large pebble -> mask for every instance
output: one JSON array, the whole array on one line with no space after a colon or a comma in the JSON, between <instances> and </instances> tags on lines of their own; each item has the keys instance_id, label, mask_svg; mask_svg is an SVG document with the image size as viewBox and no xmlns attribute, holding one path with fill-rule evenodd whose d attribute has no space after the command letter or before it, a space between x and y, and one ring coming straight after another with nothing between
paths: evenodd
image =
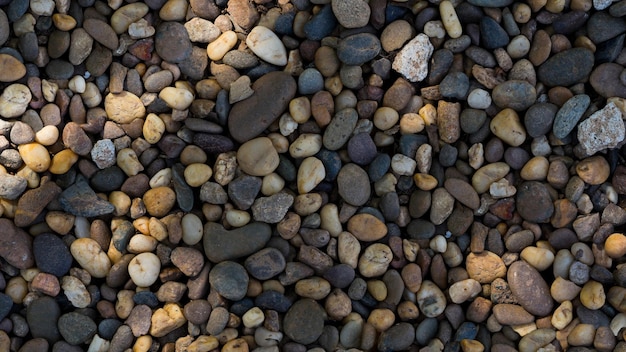
<instances>
[{"instance_id":1,"label":"large pebble","mask_svg":"<svg viewBox=\"0 0 626 352\"><path fill-rule=\"evenodd\" d=\"M32 249L32 239L27 233L20 228L14 225L13 222L7 219L0 219L0 225L4 232L0 242L0 256L11 265L19 269L26 269L31 267L35 264L35 260Z\"/></svg>"},{"instance_id":2,"label":"large pebble","mask_svg":"<svg viewBox=\"0 0 626 352\"><path fill-rule=\"evenodd\" d=\"M4 54L0 54L0 65L3 69L0 73L0 82L13 82L18 80L23 77L26 73L26 68L23 63L22 63L12 55Z\"/></svg>"},{"instance_id":3,"label":"large pebble","mask_svg":"<svg viewBox=\"0 0 626 352\"><path fill-rule=\"evenodd\" d=\"M192 45L187 31L183 25L177 22L162 22L157 28L154 41L157 54L166 61L173 63L180 63L191 56L192 52Z\"/></svg>"},{"instance_id":4,"label":"large pebble","mask_svg":"<svg viewBox=\"0 0 626 352\"><path fill-rule=\"evenodd\" d=\"M370 214L364 213L362 214L358 214L350 218L348 222L348 231L361 241L368 242L377 241L386 235L388 230L384 223L376 217Z\"/></svg>"},{"instance_id":5,"label":"large pebble","mask_svg":"<svg viewBox=\"0 0 626 352\"><path fill-rule=\"evenodd\" d=\"M255 93L248 98L235 104L230 111L228 119L228 125L230 133L235 140L241 143L245 142L257 136L269 126L284 112L288 105L295 95L297 87L296 81L288 74L283 72L270 72L257 80L253 83L252 88ZM267 104L268 101L274 102L271 104ZM242 126L248 126L243 129Z\"/></svg>"},{"instance_id":6,"label":"large pebble","mask_svg":"<svg viewBox=\"0 0 626 352\"><path fill-rule=\"evenodd\" d=\"M592 114L591 116L579 124L577 136L581 146L587 155L592 155L599 151L609 148L614 148L623 141L626 135L626 130L621 112L613 102L609 102L606 106Z\"/></svg>"},{"instance_id":7,"label":"large pebble","mask_svg":"<svg viewBox=\"0 0 626 352\"><path fill-rule=\"evenodd\" d=\"M211 262L218 263L227 260L237 259L252 254L263 248L270 238L271 234L271 229L268 224L260 223L252 223L242 227L228 231L217 223L207 222L204 226L204 231L203 244L205 253L207 257Z\"/></svg>"},{"instance_id":8,"label":"large pebble","mask_svg":"<svg viewBox=\"0 0 626 352\"><path fill-rule=\"evenodd\" d=\"M526 140L526 131L516 111L510 108L505 108L496 115L490 122L490 128L493 133L509 145L516 147L521 145Z\"/></svg>"},{"instance_id":9,"label":"large pebble","mask_svg":"<svg viewBox=\"0 0 626 352\"><path fill-rule=\"evenodd\" d=\"M71 243L70 250L72 255L81 267L88 271L94 278L104 278L108 273L111 267L111 262L100 246L95 240L88 238L80 238Z\"/></svg>"},{"instance_id":10,"label":"large pebble","mask_svg":"<svg viewBox=\"0 0 626 352\"><path fill-rule=\"evenodd\" d=\"M538 271L529 264L523 261L515 261L509 268L507 275L507 280L513 293L521 306L527 311L532 314L542 317L551 313L553 306L553 301L547 284Z\"/></svg>"},{"instance_id":11,"label":"large pebble","mask_svg":"<svg viewBox=\"0 0 626 352\"><path fill-rule=\"evenodd\" d=\"M445 296L441 290L436 284L429 280L426 280L422 282L419 290L417 291L416 296L417 303L420 310L425 316L431 318L436 317L443 313L446 307L446 300Z\"/></svg>"},{"instance_id":12,"label":"large pebble","mask_svg":"<svg viewBox=\"0 0 626 352\"><path fill-rule=\"evenodd\" d=\"M283 66L287 64L287 56L285 48L283 44L273 31L266 27L262 26L255 26L250 32L246 38L246 45L261 59L271 64L279 66Z\"/></svg>"},{"instance_id":13,"label":"large pebble","mask_svg":"<svg viewBox=\"0 0 626 352\"><path fill-rule=\"evenodd\" d=\"M246 142L241 146L237 152L237 160L239 165L243 171L250 175L257 176L265 176L273 172L278 167L279 161L278 154L270 139L266 137L259 137Z\"/></svg>"},{"instance_id":14,"label":"large pebble","mask_svg":"<svg viewBox=\"0 0 626 352\"><path fill-rule=\"evenodd\" d=\"M214 266L209 275L209 280L211 285L219 294L228 299L235 301L242 299L246 294L249 278L248 274L243 266L237 263L230 261L224 261Z\"/></svg>"},{"instance_id":15,"label":"large pebble","mask_svg":"<svg viewBox=\"0 0 626 352\"><path fill-rule=\"evenodd\" d=\"M594 62L594 57L592 52L585 48L573 48L558 53L550 58L537 69L537 79L548 86L569 86L585 80L591 72Z\"/></svg>"},{"instance_id":16,"label":"large pebble","mask_svg":"<svg viewBox=\"0 0 626 352\"><path fill-rule=\"evenodd\" d=\"M359 259L358 266L359 271L363 277L373 277L383 275L386 271L393 258L393 255L390 248L386 245L381 243L375 243L367 247Z\"/></svg>"},{"instance_id":17,"label":"large pebble","mask_svg":"<svg viewBox=\"0 0 626 352\"><path fill-rule=\"evenodd\" d=\"M369 4L362 0L348 0L344 1L336 0L331 2L332 10L339 23L346 28L359 28L364 26L369 22L371 10Z\"/></svg>"},{"instance_id":18,"label":"large pebble","mask_svg":"<svg viewBox=\"0 0 626 352\"><path fill-rule=\"evenodd\" d=\"M105 97L104 107L108 118L113 121L119 123L130 123L135 119L144 117L146 111L144 105L138 97L132 93L127 91L124 91L118 94L110 93Z\"/></svg>"},{"instance_id":19,"label":"large pebble","mask_svg":"<svg viewBox=\"0 0 626 352\"><path fill-rule=\"evenodd\" d=\"M526 81L518 80L509 80L495 87L492 92L492 98L494 103L501 108L510 108L516 111L523 111L530 107L536 100L536 92L535 87Z\"/></svg>"},{"instance_id":20,"label":"large pebble","mask_svg":"<svg viewBox=\"0 0 626 352\"><path fill-rule=\"evenodd\" d=\"M23 84L16 83L10 85L3 90L2 95L0 95L0 116L7 118L14 118L24 114L32 98L31 90Z\"/></svg>"},{"instance_id":21,"label":"large pebble","mask_svg":"<svg viewBox=\"0 0 626 352\"><path fill-rule=\"evenodd\" d=\"M360 206L366 203L370 197L370 188L368 174L359 166L351 163L342 167L337 177L338 191L342 198L348 203L356 206Z\"/></svg>"}]
</instances>

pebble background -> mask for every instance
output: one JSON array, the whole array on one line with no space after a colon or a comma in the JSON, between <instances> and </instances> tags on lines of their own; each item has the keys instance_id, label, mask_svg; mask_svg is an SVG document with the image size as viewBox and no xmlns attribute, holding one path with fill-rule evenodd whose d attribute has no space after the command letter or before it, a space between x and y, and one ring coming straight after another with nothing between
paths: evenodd
<instances>
[{"instance_id":1,"label":"pebble background","mask_svg":"<svg viewBox=\"0 0 626 352\"><path fill-rule=\"evenodd\" d=\"M431 1L341 0L107 0L0 0L0 351L112 351L386 351L626 351L626 197L626 168L624 157L626 98L626 0L435 0Z\"/></svg>"}]
</instances>

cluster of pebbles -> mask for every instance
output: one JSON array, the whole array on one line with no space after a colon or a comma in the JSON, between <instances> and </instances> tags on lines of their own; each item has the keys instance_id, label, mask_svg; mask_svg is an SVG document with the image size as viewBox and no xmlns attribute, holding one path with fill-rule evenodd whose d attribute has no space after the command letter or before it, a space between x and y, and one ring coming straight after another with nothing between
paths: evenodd
<instances>
[{"instance_id":1,"label":"cluster of pebbles","mask_svg":"<svg viewBox=\"0 0 626 352\"><path fill-rule=\"evenodd\" d=\"M462 1L264 0L0 0L0 351L293 351L377 350L448 351L626 351L626 236L620 232L626 223L626 167L623 154L626 108L626 0L474 0Z\"/></svg>"}]
</instances>

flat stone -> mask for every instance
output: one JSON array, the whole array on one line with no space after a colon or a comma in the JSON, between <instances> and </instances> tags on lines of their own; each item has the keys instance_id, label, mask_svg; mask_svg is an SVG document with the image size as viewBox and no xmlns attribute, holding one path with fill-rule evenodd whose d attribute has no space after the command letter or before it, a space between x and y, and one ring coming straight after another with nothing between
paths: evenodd
<instances>
[{"instance_id":1,"label":"flat stone","mask_svg":"<svg viewBox=\"0 0 626 352\"><path fill-rule=\"evenodd\" d=\"M14 225L13 222L8 219L0 219L0 226L3 230L3 235L0 239L0 256L11 265L19 269L24 269L31 268L35 263L34 256L32 250L32 239L30 235L20 228Z\"/></svg>"},{"instance_id":2,"label":"flat stone","mask_svg":"<svg viewBox=\"0 0 626 352\"><path fill-rule=\"evenodd\" d=\"M119 43L117 35L111 26L107 23L103 21L96 19L89 18L84 21L82 26L87 32L91 37L104 46L111 50L115 50L119 47Z\"/></svg>"},{"instance_id":3,"label":"flat stone","mask_svg":"<svg viewBox=\"0 0 626 352\"><path fill-rule=\"evenodd\" d=\"M293 304L286 314L283 323L284 332L291 340L305 345L315 342L323 332L325 316L326 314L323 308L315 301L311 299L300 299Z\"/></svg>"},{"instance_id":4,"label":"flat stone","mask_svg":"<svg viewBox=\"0 0 626 352\"><path fill-rule=\"evenodd\" d=\"M79 177L75 184L74 184L62 192L59 198L59 201L63 210L76 216L93 217L109 214L113 212L115 208L112 204L98 197L94 191L89 186L87 182L83 177Z\"/></svg>"},{"instance_id":5,"label":"flat stone","mask_svg":"<svg viewBox=\"0 0 626 352\"><path fill-rule=\"evenodd\" d=\"M282 253L277 248L265 248L248 257L245 261L244 265L249 274L253 277L259 280L267 280L281 273L286 268L286 262Z\"/></svg>"},{"instance_id":6,"label":"flat stone","mask_svg":"<svg viewBox=\"0 0 626 352\"><path fill-rule=\"evenodd\" d=\"M341 197L348 203L356 206L360 206L366 203L370 197L371 188L369 183L369 179L366 172L356 164L346 164L340 171L337 177L338 191Z\"/></svg>"},{"instance_id":7,"label":"flat stone","mask_svg":"<svg viewBox=\"0 0 626 352\"><path fill-rule=\"evenodd\" d=\"M43 272L49 273L59 277L61 277L69 272L73 259L68 247L59 237L53 234L48 234L44 233L35 237L33 244L33 251L35 262L38 268Z\"/></svg>"},{"instance_id":8,"label":"flat stone","mask_svg":"<svg viewBox=\"0 0 626 352\"><path fill-rule=\"evenodd\" d=\"M234 260L254 253L263 248L270 238L271 234L271 229L268 224L260 223L252 223L240 228L234 229L229 231L224 229L220 224L209 222L204 225L204 231L203 244L205 253L211 262L218 263L227 260Z\"/></svg>"},{"instance_id":9,"label":"flat stone","mask_svg":"<svg viewBox=\"0 0 626 352\"><path fill-rule=\"evenodd\" d=\"M591 16L587 22L587 32L589 37L594 43L598 44L608 40L626 32L626 21L620 17L615 17L604 11L598 11Z\"/></svg>"},{"instance_id":10,"label":"flat stone","mask_svg":"<svg viewBox=\"0 0 626 352\"><path fill-rule=\"evenodd\" d=\"M61 335L70 345L79 345L84 343L95 335L97 330L97 327L94 321L86 315L75 312L71 312L63 315L59 318L58 324L58 328Z\"/></svg>"},{"instance_id":11,"label":"flat stone","mask_svg":"<svg viewBox=\"0 0 626 352\"><path fill-rule=\"evenodd\" d=\"M295 95L297 87L296 81L288 73L282 72L271 72L258 79L253 83L252 88L255 92L252 96L235 104L231 110L228 119L228 126L232 137L237 141L241 143L245 142L257 136L273 123L286 109L289 103ZM268 101L272 101L272 104L267 104ZM243 126L248 126L245 128L240 128Z\"/></svg>"},{"instance_id":12,"label":"flat stone","mask_svg":"<svg viewBox=\"0 0 626 352\"><path fill-rule=\"evenodd\" d=\"M375 58L381 52L381 43L377 36L367 33L361 33L352 35L345 38L340 42L337 48L337 56L341 62L347 65L361 65Z\"/></svg>"},{"instance_id":13,"label":"flat stone","mask_svg":"<svg viewBox=\"0 0 626 352\"><path fill-rule=\"evenodd\" d=\"M162 22L157 28L155 39L155 49L158 55L164 60L173 63L178 63L182 62L192 54L192 45L187 31L183 25L177 22Z\"/></svg>"},{"instance_id":14,"label":"flat stone","mask_svg":"<svg viewBox=\"0 0 626 352\"><path fill-rule=\"evenodd\" d=\"M24 227L30 225L50 202L58 197L62 190L56 183L49 181L47 178L42 180L41 185L37 188L26 191L20 198L17 205L17 209L13 220L17 226Z\"/></svg>"},{"instance_id":15,"label":"flat stone","mask_svg":"<svg viewBox=\"0 0 626 352\"><path fill-rule=\"evenodd\" d=\"M562 139L566 137L574 128L590 104L590 99L588 95L580 94L568 99L557 113L554 121L553 132L557 138Z\"/></svg>"},{"instance_id":16,"label":"flat stone","mask_svg":"<svg viewBox=\"0 0 626 352\"><path fill-rule=\"evenodd\" d=\"M554 211L554 205L551 197L546 187L541 183L535 181L523 182L517 189L516 200L516 208L521 217L526 220L532 222L541 223L548 222Z\"/></svg>"}]
</instances>

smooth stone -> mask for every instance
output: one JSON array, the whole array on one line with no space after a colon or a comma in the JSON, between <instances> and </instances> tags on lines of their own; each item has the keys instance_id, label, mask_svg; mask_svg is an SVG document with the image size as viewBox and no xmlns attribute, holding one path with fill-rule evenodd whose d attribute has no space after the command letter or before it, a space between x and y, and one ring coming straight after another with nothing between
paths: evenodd
<instances>
[{"instance_id":1,"label":"smooth stone","mask_svg":"<svg viewBox=\"0 0 626 352\"><path fill-rule=\"evenodd\" d=\"M337 177L337 182L339 195L348 203L356 206L360 206L364 204L369 200L371 189L368 176L366 172L362 168L355 164L347 164L341 168Z\"/></svg>"},{"instance_id":2,"label":"smooth stone","mask_svg":"<svg viewBox=\"0 0 626 352\"><path fill-rule=\"evenodd\" d=\"M26 69L25 65L13 56L4 53L0 55L0 66L4 68L0 74L0 82L12 82L18 80L26 75ZM1 14L0 17L1 20Z\"/></svg>"},{"instance_id":3,"label":"smooth stone","mask_svg":"<svg viewBox=\"0 0 626 352\"><path fill-rule=\"evenodd\" d=\"M283 327L285 335L295 342L303 344L309 344L315 342L321 335L324 327L325 311L318 303L311 299L300 299L293 304L286 314L283 321Z\"/></svg>"},{"instance_id":4,"label":"smooth stone","mask_svg":"<svg viewBox=\"0 0 626 352\"><path fill-rule=\"evenodd\" d=\"M79 265L95 278L101 278L106 277L111 267L111 263L108 257L97 242L90 238L79 238L70 244L70 252Z\"/></svg>"},{"instance_id":5,"label":"smooth stone","mask_svg":"<svg viewBox=\"0 0 626 352\"><path fill-rule=\"evenodd\" d=\"M468 183L460 179L451 178L444 181L444 187L456 200L474 210L478 209L480 205L480 200L478 195L474 188Z\"/></svg>"},{"instance_id":6,"label":"smooth stone","mask_svg":"<svg viewBox=\"0 0 626 352\"><path fill-rule=\"evenodd\" d=\"M529 264L523 261L515 261L509 268L507 276L507 280L513 293L522 307L531 314L542 317L552 313L553 302L548 285L542 277L540 273Z\"/></svg>"},{"instance_id":7,"label":"smooth stone","mask_svg":"<svg viewBox=\"0 0 626 352\"><path fill-rule=\"evenodd\" d=\"M361 241L368 242L376 241L382 238L387 234L388 230L385 224L378 218L370 214L364 213L358 214L350 218L347 225L348 231Z\"/></svg>"},{"instance_id":8,"label":"smooth stone","mask_svg":"<svg viewBox=\"0 0 626 352\"><path fill-rule=\"evenodd\" d=\"M438 316L443 313L446 307L446 299L441 289L431 281L427 280L422 282L419 290L417 291L416 296L417 303L420 310L426 317L433 318Z\"/></svg>"},{"instance_id":9,"label":"smooth stone","mask_svg":"<svg viewBox=\"0 0 626 352\"><path fill-rule=\"evenodd\" d=\"M562 139L566 137L576 126L576 125L590 104L590 99L588 95L580 94L568 99L559 110L557 113L554 121L553 132L557 138Z\"/></svg>"},{"instance_id":10,"label":"smooth stone","mask_svg":"<svg viewBox=\"0 0 626 352\"><path fill-rule=\"evenodd\" d=\"M325 167L321 160L315 157L307 157L302 162L297 172L297 186L299 194L305 194L313 190L325 179L326 175Z\"/></svg>"},{"instance_id":11,"label":"smooth stone","mask_svg":"<svg viewBox=\"0 0 626 352\"><path fill-rule=\"evenodd\" d=\"M192 45L187 31L183 25L177 22L162 22L157 28L154 38L156 52L163 60L173 63L181 63L192 54Z\"/></svg>"},{"instance_id":12,"label":"smooth stone","mask_svg":"<svg viewBox=\"0 0 626 352\"><path fill-rule=\"evenodd\" d=\"M365 132L361 132L356 134L352 136L348 142L347 148L350 159L355 163L363 166L371 163L377 154L377 150L376 145L370 134Z\"/></svg>"},{"instance_id":13,"label":"smooth stone","mask_svg":"<svg viewBox=\"0 0 626 352\"><path fill-rule=\"evenodd\" d=\"M518 188L516 196L516 207L523 219L533 222L540 223L548 222L554 211L554 206L550 195L546 187L541 183L534 181L529 181L521 184Z\"/></svg>"},{"instance_id":14,"label":"smooth stone","mask_svg":"<svg viewBox=\"0 0 626 352\"><path fill-rule=\"evenodd\" d=\"M277 248L265 248L248 257L245 261L244 265L249 274L253 277L259 280L267 280L281 273L285 269L286 263L283 255Z\"/></svg>"},{"instance_id":15,"label":"smooth stone","mask_svg":"<svg viewBox=\"0 0 626 352\"><path fill-rule=\"evenodd\" d=\"M626 21L620 17L615 17L604 11L598 11L591 16L587 22L587 32L590 39L596 44L602 43L623 33L626 32Z\"/></svg>"},{"instance_id":16,"label":"smooth stone","mask_svg":"<svg viewBox=\"0 0 626 352\"><path fill-rule=\"evenodd\" d=\"M439 89L441 94L444 98L463 99L466 97L470 86L469 78L464 73L460 72L451 72L443 79L439 85Z\"/></svg>"},{"instance_id":17,"label":"smooth stone","mask_svg":"<svg viewBox=\"0 0 626 352\"><path fill-rule=\"evenodd\" d=\"M496 115L491 121L489 126L492 133L511 146L516 147L520 146L526 139L526 132L516 111L510 108L505 108Z\"/></svg>"},{"instance_id":18,"label":"smooth stone","mask_svg":"<svg viewBox=\"0 0 626 352\"><path fill-rule=\"evenodd\" d=\"M261 26L255 26L248 34L246 38L246 43L250 49L261 59L271 64L279 66L283 66L287 64L287 56L285 48L283 44L275 33L270 30L269 28Z\"/></svg>"},{"instance_id":19,"label":"smooth stone","mask_svg":"<svg viewBox=\"0 0 626 352\"><path fill-rule=\"evenodd\" d=\"M533 85L532 85L526 81L516 80L509 80L495 87L492 92L492 98L494 103L501 108L510 108L516 111L522 111L528 109L536 100L536 91Z\"/></svg>"},{"instance_id":20,"label":"smooth stone","mask_svg":"<svg viewBox=\"0 0 626 352\"><path fill-rule=\"evenodd\" d=\"M27 308L26 313L26 317L31 335L35 338L43 338L50 342L57 342L61 337L57 324L58 320L61 315L61 308L54 298L47 296L43 296L32 301Z\"/></svg>"},{"instance_id":21,"label":"smooth stone","mask_svg":"<svg viewBox=\"0 0 626 352\"><path fill-rule=\"evenodd\" d=\"M55 183L48 180L40 183L42 184L40 186L34 189L27 190L20 198L17 204L17 208L15 213L14 222L18 227L26 227L33 223L46 206L53 200L57 198L62 191L60 187Z\"/></svg>"},{"instance_id":22,"label":"smooth stone","mask_svg":"<svg viewBox=\"0 0 626 352\"><path fill-rule=\"evenodd\" d=\"M361 0L336 1L336 0L331 2L332 11L340 25L346 28L359 28L365 26L369 22L371 12L370 7L367 3Z\"/></svg>"},{"instance_id":23,"label":"smooth stone","mask_svg":"<svg viewBox=\"0 0 626 352\"><path fill-rule=\"evenodd\" d=\"M206 256L211 262L218 263L223 261L236 259L247 256L262 249L269 240L271 235L271 229L268 224L260 223L252 223L239 228L228 231L217 223L207 222L204 226L204 233L203 244Z\"/></svg>"},{"instance_id":24,"label":"smooth stone","mask_svg":"<svg viewBox=\"0 0 626 352\"><path fill-rule=\"evenodd\" d=\"M322 90L324 86L324 80L322 75L317 69L313 68L306 68L300 75L298 79L298 93L305 95L314 94Z\"/></svg>"},{"instance_id":25,"label":"smooth stone","mask_svg":"<svg viewBox=\"0 0 626 352\"><path fill-rule=\"evenodd\" d=\"M285 110L295 95L297 87L296 81L288 74L284 72L271 72L258 79L253 83L252 88L255 92L252 96L235 104L230 111L228 119L228 126L232 137L237 141L241 143L245 142L257 136L273 123ZM275 102L272 104L265 104L269 101ZM241 128L241 126L249 126L246 128Z\"/></svg>"},{"instance_id":26,"label":"smooth stone","mask_svg":"<svg viewBox=\"0 0 626 352\"><path fill-rule=\"evenodd\" d=\"M585 48L573 48L558 53L547 60L537 69L537 80L548 86L569 86L586 80L593 68L594 62L594 56L592 52Z\"/></svg>"},{"instance_id":27,"label":"smooth stone","mask_svg":"<svg viewBox=\"0 0 626 352\"><path fill-rule=\"evenodd\" d=\"M622 83L621 77L624 67L615 63L603 63L594 68L589 80L594 90L602 96L607 98L612 97L617 97L626 98L626 84Z\"/></svg>"},{"instance_id":28,"label":"smooth stone","mask_svg":"<svg viewBox=\"0 0 626 352\"><path fill-rule=\"evenodd\" d=\"M239 165L243 171L250 175L257 176L265 176L273 172L278 167L279 161L278 154L270 139L266 137L258 137L244 143L239 149L237 153L237 160Z\"/></svg>"},{"instance_id":29,"label":"smooth stone","mask_svg":"<svg viewBox=\"0 0 626 352\"><path fill-rule=\"evenodd\" d=\"M84 21L82 26L92 38L104 46L111 50L116 50L119 45L118 36L108 23L95 19L89 18Z\"/></svg>"},{"instance_id":30,"label":"smooth stone","mask_svg":"<svg viewBox=\"0 0 626 352\"><path fill-rule=\"evenodd\" d=\"M5 88L0 96L0 116L7 118L14 118L24 114L32 98L32 94L29 88L23 84L15 83Z\"/></svg>"},{"instance_id":31,"label":"smooth stone","mask_svg":"<svg viewBox=\"0 0 626 352\"><path fill-rule=\"evenodd\" d=\"M12 175L7 173L2 173L4 174L0 174L0 197L5 199L12 200L19 198L26 189L28 183L26 179L22 177L16 175Z\"/></svg>"},{"instance_id":32,"label":"smooth stone","mask_svg":"<svg viewBox=\"0 0 626 352\"><path fill-rule=\"evenodd\" d=\"M328 4L323 6L320 11L315 14L304 26L303 30L305 35L308 40L317 41L321 40L331 34L331 33L335 28L338 22L332 10L332 6Z\"/></svg>"},{"instance_id":33,"label":"smooth stone","mask_svg":"<svg viewBox=\"0 0 626 352\"><path fill-rule=\"evenodd\" d=\"M57 236L53 234L42 234L35 237L33 244L33 253L36 265L43 272L49 273L59 277L61 277L69 272L73 259L68 246Z\"/></svg>"},{"instance_id":34,"label":"smooth stone","mask_svg":"<svg viewBox=\"0 0 626 352\"><path fill-rule=\"evenodd\" d=\"M128 91L124 91L118 94L110 93L105 97L104 107L107 114L108 119L121 124L131 123L135 119L144 117L146 112L145 108L139 97Z\"/></svg>"},{"instance_id":35,"label":"smooth stone","mask_svg":"<svg viewBox=\"0 0 626 352\"><path fill-rule=\"evenodd\" d=\"M96 334L97 326L91 318L85 315L75 312L71 312L63 315L59 318L58 324L58 328L61 335L70 345L80 345L90 339Z\"/></svg>"},{"instance_id":36,"label":"smooth stone","mask_svg":"<svg viewBox=\"0 0 626 352\"><path fill-rule=\"evenodd\" d=\"M274 310L280 313L286 312L292 306L292 302L286 296L279 292L272 290L265 291L255 298L254 304L260 308L265 309L269 309Z\"/></svg>"},{"instance_id":37,"label":"smooth stone","mask_svg":"<svg viewBox=\"0 0 626 352\"><path fill-rule=\"evenodd\" d=\"M410 324L406 322L402 322L390 328L382 333L378 339L377 347L379 351L395 351L404 350L410 347L415 338L415 328Z\"/></svg>"},{"instance_id":38,"label":"smooth stone","mask_svg":"<svg viewBox=\"0 0 626 352\"><path fill-rule=\"evenodd\" d=\"M337 150L344 146L347 143L351 136L352 132L356 126L358 119L357 111L349 107L338 112L331 120L330 124L327 126L323 136L323 144L326 149L331 150Z\"/></svg>"},{"instance_id":39,"label":"smooth stone","mask_svg":"<svg viewBox=\"0 0 626 352\"><path fill-rule=\"evenodd\" d=\"M20 228L14 225L13 222L7 219L0 219L0 227L5 230L0 242L0 256L9 264L19 269L26 269L32 267L35 263L32 247L32 239L27 233Z\"/></svg>"},{"instance_id":40,"label":"smooth stone","mask_svg":"<svg viewBox=\"0 0 626 352\"><path fill-rule=\"evenodd\" d=\"M553 129L553 124L558 108L556 105L549 103L537 103L528 108L524 116L524 125L529 136L535 138L545 135Z\"/></svg>"},{"instance_id":41,"label":"smooth stone","mask_svg":"<svg viewBox=\"0 0 626 352\"><path fill-rule=\"evenodd\" d=\"M485 15L480 22L481 44L487 49L494 49L506 46L509 42L509 37L505 30L493 19Z\"/></svg>"},{"instance_id":42,"label":"smooth stone","mask_svg":"<svg viewBox=\"0 0 626 352\"><path fill-rule=\"evenodd\" d=\"M229 261L223 261L213 267L209 274L209 281L211 285L219 294L225 298L233 301L237 301L245 297L247 290L249 279L248 274L243 266L235 262Z\"/></svg>"},{"instance_id":43,"label":"smooth stone","mask_svg":"<svg viewBox=\"0 0 626 352\"><path fill-rule=\"evenodd\" d=\"M381 52L381 44L379 39L374 35L367 33L358 33L344 38L339 44L337 48L337 56L341 62L347 65L354 65L359 66L375 58Z\"/></svg>"}]
</instances>

